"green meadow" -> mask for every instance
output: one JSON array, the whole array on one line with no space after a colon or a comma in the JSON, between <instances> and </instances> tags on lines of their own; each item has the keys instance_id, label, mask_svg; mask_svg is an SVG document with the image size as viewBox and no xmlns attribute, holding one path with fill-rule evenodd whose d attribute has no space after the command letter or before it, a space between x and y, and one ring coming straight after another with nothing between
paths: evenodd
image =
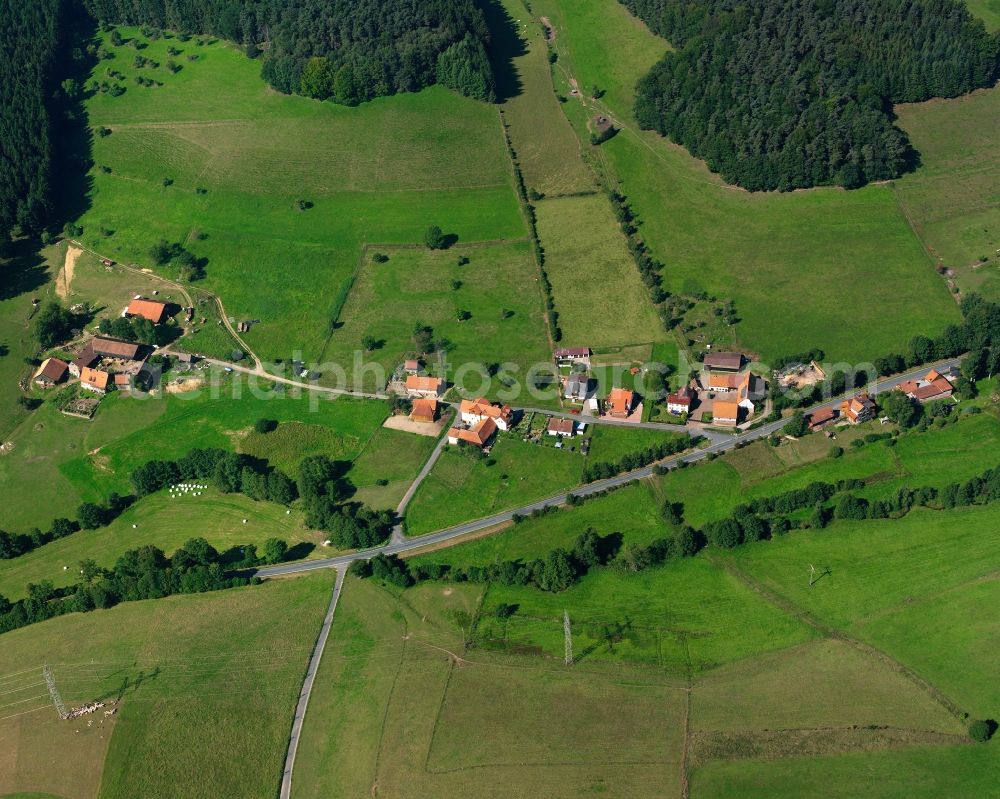
<instances>
[{"instance_id":1,"label":"green meadow","mask_svg":"<svg viewBox=\"0 0 1000 799\"><path fill-rule=\"evenodd\" d=\"M877 185L857 191L822 190L790 193L748 193L725 185L685 151L651 133L640 132L631 117L632 88L667 47L618 4L583 0L542 0L534 6L536 14L546 14L557 28L557 82L560 92L567 92L569 75L576 79L586 101L586 114L572 98L565 108L581 137L587 116L606 108L624 129L590 155L611 181L617 181L641 221L641 235L666 267L663 274L666 289L687 294L706 293L735 301L738 318L734 343L766 359L817 346L834 360L858 361L903 348L915 333L934 334L960 317L946 286L898 208L891 188ZM594 85L604 93L599 103L588 98Z\"/></svg>"},{"instance_id":2,"label":"green meadow","mask_svg":"<svg viewBox=\"0 0 1000 799\"><path fill-rule=\"evenodd\" d=\"M321 361L340 365L346 372L350 384L369 390L380 389L406 356L414 356L413 330L417 324L431 326L435 340L452 342L447 354L448 376L454 378L463 366L510 364L509 371L521 380L533 364L550 362L551 354L543 316L542 296L530 245L526 241L480 247L459 245L443 251L429 251L424 248L371 250L367 254L342 312L342 325L332 332ZM482 369L467 377L470 391L476 392ZM369 335L375 342L375 349L365 352L361 341ZM355 373L356 358L371 368ZM371 257L377 253L389 258L380 264ZM468 312L469 318L459 319L459 311ZM428 365L432 369L441 367L432 360Z\"/></svg>"},{"instance_id":3,"label":"green meadow","mask_svg":"<svg viewBox=\"0 0 1000 799\"><path fill-rule=\"evenodd\" d=\"M332 573L226 591L123 604L110 610L68 615L5 634L0 660L7 702L27 699L1 719L0 792L43 792L70 799L133 797L272 797L278 786L290 722L305 667L329 598ZM96 699L120 699L117 715L106 719L100 712L74 721L59 721L44 688L38 696L41 664L49 663L65 702L72 706ZM205 753L224 739L227 756L206 758Z\"/></svg>"},{"instance_id":4,"label":"green meadow","mask_svg":"<svg viewBox=\"0 0 1000 799\"><path fill-rule=\"evenodd\" d=\"M318 359L366 244L421 243L426 227L436 224L463 242L525 237L496 110L440 88L378 100L353 109L275 93L259 78L259 65L224 43L199 44L164 38L149 42L137 53L127 41L142 36L135 29L121 29L126 43L117 48L102 40L115 56L96 65L93 78L101 80L109 68L122 73L126 92L119 97L96 93L85 103L91 127L110 129L111 134L94 138L89 207L80 220L86 244L117 259L150 266L149 248L161 238L180 243L208 262L204 287L218 293L233 318L260 320L245 338L264 358L289 357L299 351L308 360ZM178 74L167 71L168 47L180 49ZM132 82L138 74L158 83L148 88ZM136 54L160 66L135 67ZM213 341L196 339L197 345L210 350Z\"/></svg>"},{"instance_id":5,"label":"green meadow","mask_svg":"<svg viewBox=\"0 0 1000 799\"><path fill-rule=\"evenodd\" d=\"M131 490L129 475L138 466L152 459L176 458L196 447L216 447L244 452L265 459L294 477L302 457L321 454L346 463L350 480L350 464L367 450L374 451L367 457L382 460L387 456L374 452L396 449L396 437L379 431L389 411L385 403L351 398L331 399L315 394L303 397L296 389L280 390L262 382L253 388L241 379L213 379L195 391L141 399L114 393L105 398L92 422L61 415L53 402L47 402L11 435L12 450L0 455L0 502L6 506L5 525L16 531L38 526L46 529L55 516L75 517L76 507L83 501L102 502L112 490L124 495ZM415 476L434 442L402 445L400 460L388 479L401 480L404 470ZM252 427L260 417L279 421L278 429L269 434L257 434ZM369 468L361 471L355 488L371 486L382 477Z\"/></svg>"}]
</instances>

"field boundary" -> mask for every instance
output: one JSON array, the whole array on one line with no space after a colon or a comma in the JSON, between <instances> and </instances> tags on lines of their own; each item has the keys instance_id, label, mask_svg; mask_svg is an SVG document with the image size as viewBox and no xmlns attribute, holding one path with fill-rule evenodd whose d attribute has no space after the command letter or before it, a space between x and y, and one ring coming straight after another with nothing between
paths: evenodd
<instances>
[{"instance_id":1,"label":"field boundary","mask_svg":"<svg viewBox=\"0 0 1000 799\"><path fill-rule=\"evenodd\" d=\"M816 630L828 638L843 642L863 653L880 661L890 669L908 680L957 719L964 720L965 714L957 704L935 686L916 672L887 653L864 641L851 635L844 630L825 623L787 598L767 587L739 568L727 558L719 558L709 554L709 562L722 568L748 588L776 607Z\"/></svg>"}]
</instances>

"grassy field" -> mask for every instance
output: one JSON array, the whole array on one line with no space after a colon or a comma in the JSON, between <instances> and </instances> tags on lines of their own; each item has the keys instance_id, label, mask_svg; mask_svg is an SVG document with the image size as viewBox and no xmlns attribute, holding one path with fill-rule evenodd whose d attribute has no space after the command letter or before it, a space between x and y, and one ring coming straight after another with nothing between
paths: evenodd
<instances>
[{"instance_id":1,"label":"grassy field","mask_svg":"<svg viewBox=\"0 0 1000 799\"><path fill-rule=\"evenodd\" d=\"M902 751L858 753L821 757L801 757L770 761L750 760L711 763L693 771L690 794L696 799L724 799L735 796L751 799L768 799L772 797L805 797L819 794L832 799L845 799L861 796L877 799L935 799L942 797L986 796L992 792L1000 775L1000 761L995 747L956 746L941 748L916 748Z\"/></svg>"},{"instance_id":2,"label":"grassy field","mask_svg":"<svg viewBox=\"0 0 1000 799\"><path fill-rule=\"evenodd\" d=\"M328 600L332 574L222 592L124 604L109 611L70 615L5 634L0 660L8 702L34 696L0 721L0 763L0 792L44 791L69 799L148 797L273 796L279 780L290 722L305 666ZM41 664L50 663L64 699L71 705L102 697L122 697L118 715L106 721L100 713L75 721L59 721L44 691L37 696ZM208 758L204 755L225 739L227 757Z\"/></svg>"},{"instance_id":3,"label":"grassy field","mask_svg":"<svg viewBox=\"0 0 1000 799\"><path fill-rule=\"evenodd\" d=\"M37 344L30 332L33 313L32 299L36 297L45 302L56 299L52 279L62 264L62 256L60 247L45 248L41 253L32 252L28 243L18 246L15 257L5 261L0 258L0 441L6 441L7 437L29 413L16 402L20 395L19 381L30 377L33 371L25 362L24 358L33 356L37 349Z\"/></svg>"},{"instance_id":4,"label":"grassy field","mask_svg":"<svg viewBox=\"0 0 1000 799\"><path fill-rule=\"evenodd\" d=\"M513 436L502 436L494 443L489 459L472 459L453 446L445 450L429 475L421 484L406 511L407 534L416 535L447 527L551 495L580 483L584 459L579 453L525 442Z\"/></svg>"},{"instance_id":5,"label":"grassy field","mask_svg":"<svg viewBox=\"0 0 1000 799\"><path fill-rule=\"evenodd\" d=\"M588 346L594 348L654 342L667 337L612 214L610 204L602 195L543 200L536 205L538 230L545 252L545 268L552 284L563 341L567 346Z\"/></svg>"},{"instance_id":6,"label":"grassy field","mask_svg":"<svg viewBox=\"0 0 1000 799\"><path fill-rule=\"evenodd\" d=\"M966 3L971 13L983 21L988 31L995 31L1000 29L1000 4L995 0L966 0Z\"/></svg>"},{"instance_id":7,"label":"grassy field","mask_svg":"<svg viewBox=\"0 0 1000 799\"><path fill-rule=\"evenodd\" d=\"M227 380L187 394L171 394L145 400L112 394L106 398L92 422L64 416L50 403L44 405L11 436L13 450L0 456L0 500L10 509L4 520L14 530L46 527L56 515L73 516L81 501L103 501L112 490L126 495L131 489L129 475L136 466L154 458L176 458L194 447L217 447L244 452L264 459L295 476L300 459L308 455L319 454L350 463L371 444L377 450L392 446L393 437L379 431L389 409L383 402L344 398L332 400L315 395L295 396L294 390L252 391L241 380ZM407 451L387 479L398 480L407 468L415 475L424 459L424 442L408 442L400 448ZM279 421L279 429L266 435L253 432L253 424L260 417ZM380 477L367 466L355 486L366 487ZM368 456L384 462L385 454Z\"/></svg>"},{"instance_id":8,"label":"grassy field","mask_svg":"<svg viewBox=\"0 0 1000 799\"><path fill-rule=\"evenodd\" d=\"M26 595L25 586L30 582L51 581L58 587L80 581L78 565L83 559L93 559L101 566L110 568L124 551L149 544L155 545L169 555L191 538L202 537L221 552L247 544L262 545L268 538L279 537L293 547L303 543L308 550L319 545L325 537L322 533L305 529L303 515L298 509L287 514L284 507L273 503L253 501L241 495L225 495L209 488L199 497L186 495L174 500L165 492L141 500L107 527L91 531L81 531L11 560L0 561L0 593L13 601Z\"/></svg>"},{"instance_id":9,"label":"grassy field","mask_svg":"<svg viewBox=\"0 0 1000 799\"><path fill-rule=\"evenodd\" d=\"M1000 123L1000 87L977 91L964 97L897 106L898 124L909 136L921 159L921 169L894 182L894 191L902 209L937 262L953 270L955 283L965 292L976 291L992 299L1000 298L1000 214L998 210L1000 169L997 165L1000 147L989 132Z\"/></svg>"},{"instance_id":10,"label":"grassy field","mask_svg":"<svg viewBox=\"0 0 1000 799\"><path fill-rule=\"evenodd\" d=\"M374 263L369 252L341 314L343 326L333 331L321 360L343 366L353 384L368 390L383 389L386 381L408 353L412 356L414 348L412 336L416 323L432 326L436 340L448 339L454 347L448 351L449 378L465 364L511 364L510 372L520 380L532 365L552 359L545 329L537 271L528 242L479 247L454 247L444 251L420 249L381 249L377 251L390 257L386 263ZM380 367L354 375L356 355L363 354L363 362ZM363 352L362 338L372 336L379 344L373 352ZM478 374L467 377L470 390L475 392L480 381ZM470 312L471 318L459 322L458 310Z\"/></svg>"},{"instance_id":11,"label":"grassy field","mask_svg":"<svg viewBox=\"0 0 1000 799\"><path fill-rule=\"evenodd\" d=\"M618 797L679 795L683 696L678 681L639 669L612 671L584 667L568 672L538 659L504 659L479 650L454 665L445 652L460 650L459 618L473 610L480 596L475 586L423 586L405 591L400 599L373 584L347 582L304 728L293 791L293 797L356 796L371 792L400 797L465 797L473 793L488 797L539 795L561 799L589 793Z\"/></svg>"},{"instance_id":12,"label":"grassy field","mask_svg":"<svg viewBox=\"0 0 1000 799\"><path fill-rule=\"evenodd\" d=\"M686 152L652 134L639 132L631 119L632 87L667 47L617 4L585 0L540 0L534 12L548 15L557 28L558 74L573 74L586 95L593 84L606 93L597 107L589 100L586 114L569 104L567 111L582 136L585 117L599 107L607 108L627 128L593 154L597 163L618 180L642 222L641 235L666 266L664 277L667 289L692 294L702 291L735 300L738 317L735 342L767 359L813 346L821 346L832 360L859 361L902 347L917 331L932 334L959 318L948 292L898 208L891 188L878 186L852 192L821 190L786 194L741 192L726 186Z\"/></svg>"},{"instance_id":13,"label":"grassy field","mask_svg":"<svg viewBox=\"0 0 1000 799\"><path fill-rule=\"evenodd\" d=\"M580 156L578 142L555 97L547 55L548 51L543 28L533 20L520 0L505 0L502 13L495 4L486 6L487 12L493 16L493 46L511 54L511 64L515 86L505 87L513 90L503 103L503 109L512 142L527 188L549 197L595 191L595 180Z\"/></svg>"},{"instance_id":14,"label":"grassy field","mask_svg":"<svg viewBox=\"0 0 1000 799\"><path fill-rule=\"evenodd\" d=\"M219 293L235 319L260 319L246 338L265 357L290 357L295 349L314 360L322 352L338 300L351 278L364 242L418 243L428 225L437 224L464 242L525 236L495 109L439 88L379 100L352 108L276 94L259 78L259 65L223 43L204 45L165 38L147 43L140 53L160 66L135 68L133 48L107 46L115 57L99 64L93 77L104 80L106 68L123 73L126 92L118 97L96 93L86 101L91 126L111 129L111 135L94 139L89 208L81 219L86 243L119 259L147 264L149 247L160 238L180 242L208 262L205 286ZM177 75L165 69L169 46L181 50ZM132 82L140 74L162 84L148 89ZM126 41L139 35L132 29L121 29ZM299 199L313 205L299 211ZM114 232L101 237L100 227Z\"/></svg>"}]
</instances>

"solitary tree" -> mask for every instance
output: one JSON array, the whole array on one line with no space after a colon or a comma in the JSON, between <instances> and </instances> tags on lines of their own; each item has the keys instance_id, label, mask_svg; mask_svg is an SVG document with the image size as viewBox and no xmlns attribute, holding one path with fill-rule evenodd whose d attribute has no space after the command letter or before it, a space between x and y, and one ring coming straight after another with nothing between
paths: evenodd
<instances>
[{"instance_id":1,"label":"solitary tree","mask_svg":"<svg viewBox=\"0 0 1000 799\"><path fill-rule=\"evenodd\" d=\"M445 245L445 237L441 228L437 225L433 225L426 230L424 240L427 247L433 250L444 249Z\"/></svg>"},{"instance_id":2,"label":"solitary tree","mask_svg":"<svg viewBox=\"0 0 1000 799\"><path fill-rule=\"evenodd\" d=\"M361 342L365 351L370 352L378 348L378 341L373 335L364 335Z\"/></svg>"}]
</instances>

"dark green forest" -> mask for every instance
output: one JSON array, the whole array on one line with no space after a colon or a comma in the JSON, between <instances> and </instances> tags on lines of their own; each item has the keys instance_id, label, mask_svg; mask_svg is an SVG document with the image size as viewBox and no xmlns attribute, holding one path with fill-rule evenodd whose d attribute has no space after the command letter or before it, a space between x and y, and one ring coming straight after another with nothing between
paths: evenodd
<instances>
[{"instance_id":1,"label":"dark green forest","mask_svg":"<svg viewBox=\"0 0 1000 799\"><path fill-rule=\"evenodd\" d=\"M54 128L56 124L51 96L58 91L60 50L63 44L66 3L62 0L0 0L0 17L4 22L4 33L0 42L0 245L6 241L6 233L16 226L26 231L35 231L43 224L51 210L50 186L52 181Z\"/></svg>"},{"instance_id":2,"label":"dark green forest","mask_svg":"<svg viewBox=\"0 0 1000 799\"><path fill-rule=\"evenodd\" d=\"M414 91L438 82L479 100L493 101L493 79L486 53L489 36L484 17L472 0L83 0L93 16L102 22L164 28L190 34L210 34L242 44L250 57L263 56L263 77L278 90L351 104L403 91Z\"/></svg>"},{"instance_id":3,"label":"dark green forest","mask_svg":"<svg viewBox=\"0 0 1000 799\"><path fill-rule=\"evenodd\" d=\"M620 0L677 49L669 53L639 82L635 110L640 126L660 132L704 160L727 180L750 190L784 190L830 184L853 188L869 182L897 177L917 164L905 134L893 125L892 104L955 96L992 84L998 77L1000 37L990 34L957 0L763 0L750 4L733 0Z\"/></svg>"}]
</instances>

